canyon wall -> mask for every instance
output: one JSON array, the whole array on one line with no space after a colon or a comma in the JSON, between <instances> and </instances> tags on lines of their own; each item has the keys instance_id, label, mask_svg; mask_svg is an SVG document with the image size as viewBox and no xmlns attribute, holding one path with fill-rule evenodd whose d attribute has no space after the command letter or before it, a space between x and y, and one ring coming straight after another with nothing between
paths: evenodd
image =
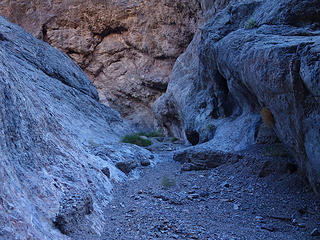
<instances>
[{"instance_id":1,"label":"canyon wall","mask_svg":"<svg viewBox=\"0 0 320 240\"><path fill-rule=\"evenodd\" d=\"M86 73L98 89L101 102L119 111L122 116L132 120L140 126L151 129L157 126L151 107L153 103L166 89L172 67L176 59L185 49L190 42L202 16L201 4L205 8L210 6L206 3L202 3L197 0L140 0L136 1L104 0L68 0L38 1L34 0L28 1L6 0L0 2L0 14L6 17L11 21L17 23L38 38L43 40L69 55Z\"/></svg>"},{"instance_id":2,"label":"canyon wall","mask_svg":"<svg viewBox=\"0 0 320 240\"><path fill-rule=\"evenodd\" d=\"M174 67L166 93L157 100L154 109L160 122L168 128L170 132L177 136L186 138L193 144L203 143L210 148L228 151L239 150L257 142L257 137L262 125L260 112L261 108L270 113L266 121L273 122L271 127L282 143L292 150L301 171L307 178L316 192L320 192L320 150L319 146L320 136L320 103L319 99L320 43L320 5L319 1L313 0L294 1L284 0L252 1L234 1L207 22L184 54L179 57Z\"/></svg>"},{"instance_id":3,"label":"canyon wall","mask_svg":"<svg viewBox=\"0 0 320 240\"><path fill-rule=\"evenodd\" d=\"M101 233L104 223L102 209L111 199L111 183L126 179L127 175L115 167L118 162L136 161L137 167L140 160L145 162L152 157L148 151L126 144L119 144L120 137L132 131L132 127L120 117L119 113L98 102L98 94L96 89L79 67L67 56L27 33L21 28L0 17L0 181L0 239L12 240L17 239L67 239L74 234Z\"/></svg>"}]
</instances>

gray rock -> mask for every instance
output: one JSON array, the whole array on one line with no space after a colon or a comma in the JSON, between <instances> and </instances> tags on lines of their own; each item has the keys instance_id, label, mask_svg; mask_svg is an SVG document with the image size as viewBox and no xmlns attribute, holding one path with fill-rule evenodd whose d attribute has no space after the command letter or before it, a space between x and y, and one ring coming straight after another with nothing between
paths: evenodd
<instances>
[{"instance_id":1,"label":"gray rock","mask_svg":"<svg viewBox=\"0 0 320 240\"><path fill-rule=\"evenodd\" d=\"M279 143L279 140L273 128L269 127L264 124L261 124L258 130L257 136L255 142L258 144L270 144Z\"/></svg>"},{"instance_id":2,"label":"gray rock","mask_svg":"<svg viewBox=\"0 0 320 240\"><path fill-rule=\"evenodd\" d=\"M136 161L127 161L123 162L120 162L116 163L116 167L126 174L128 174L134 169L138 167L138 165Z\"/></svg>"},{"instance_id":3,"label":"gray rock","mask_svg":"<svg viewBox=\"0 0 320 240\"><path fill-rule=\"evenodd\" d=\"M117 146L120 136L130 133L130 126L120 117L119 113L99 103L96 89L82 71L64 54L28 34L21 28L0 17L0 164L1 194L0 215L5 225L5 232L1 235L1 239L68 239L63 233L72 234L77 231L81 236L81 231L98 233L102 230L105 220L101 209L110 201L111 187L111 182L100 170L107 166L115 182L126 176L114 167L114 162L110 159L103 159L91 153L91 148L103 145L114 144L109 148L117 155L135 155L135 149L127 148L126 153L121 153L122 148ZM75 209L63 199L72 199L75 195ZM86 194L80 194L85 188ZM55 222L58 229L53 226Z\"/></svg>"},{"instance_id":4,"label":"gray rock","mask_svg":"<svg viewBox=\"0 0 320 240\"><path fill-rule=\"evenodd\" d=\"M91 214L93 211L93 201L91 197L88 192L82 191L78 191L67 196L61 201L59 213L58 213L53 222L55 226L59 229L62 234L70 235L78 230L74 226L79 226L79 222L81 225L83 221L86 221L85 216ZM87 232L93 231L88 227ZM82 224L83 232L84 230L85 224Z\"/></svg>"},{"instance_id":5,"label":"gray rock","mask_svg":"<svg viewBox=\"0 0 320 240\"><path fill-rule=\"evenodd\" d=\"M207 148L195 146L196 147L192 147L182 150L174 152L173 160L183 163L182 171L201 170L209 169L214 168L231 161L239 156L236 154L219 151L215 151Z\"/></svg>"},{"instance_id":6,"label":"gray rock","mask_svg":"<svg viewBox=\"0 0 320 240\"><path fill-rule=\"evenodd\" d=\"M154 159L154 155L150 154L152 153L145 149L132 144L117 143L117 144L100 145L91 147L91 153L107 162L112 162L119 169L126 174L128 174L134 169L140 166L148 166L152 163L150 160Z\"/></svg>"},{"instance_id":7,"label":"gray rock","mask_svg":"<svg viewBox=\"0 0 320 240\"><path fill-rule=\"evenodd\" d=\"M154 110L160 115L159 119L165 124L172 117L174 126L166 126L173 132L179 132L193 144L202 143L212 139L206 146L217 150L230 151L241 150L254 143L260 119L260 111L264 106L271 111L274 121L274 131L279 140L293 150L296 162L307 178L316 192L320 192L320 118L319 81L320 53L320 28L319 21L320 3L316 0L275 0L265 1L252 0L248 1L234 1L208 21L200 33L196 34L186 53L179 58L175 65L166 94L159 99ZM210 133L211 125L215 127L214 135ZM248 28L250 22L255 24ZM165 105L169 111L163 110Z\"/></svg>"},{"instance_id":8,"label":"gray rock","mask_svg":"<svg viewBox=\"0 0 320 240\"><path fill-rule=\"evenodd\" d=\"M149 166L151 164L149 159L144 158L140 160L141 167L142 166Z\"/></svg>"}]
</instances>

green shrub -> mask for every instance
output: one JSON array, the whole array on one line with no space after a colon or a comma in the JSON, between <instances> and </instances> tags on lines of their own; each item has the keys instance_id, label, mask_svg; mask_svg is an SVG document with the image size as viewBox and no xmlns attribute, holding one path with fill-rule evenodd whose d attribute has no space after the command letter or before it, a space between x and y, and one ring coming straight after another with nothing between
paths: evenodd
<instances>
[{"instance_id":1,"label":"green shrub","mask_svg":"<svg viewBox=\"0 0 320 240\"><path fill-rule=\"evenodd\" d=\"M129 143L144 147L146 147L152 145L152 142L150 140L146 139L145 139L138 134L130 134L132 135L127 135L122 138L121 141L121 142L125 143Z\"/></svg>"},{"instance_id":2,"label":"green shrub","mask_svg":"<svg viewBox=\"0 0 320 240\"><path fill-rule=\"evenodd\" d=\"M162 179L162 183L161 181L162 186L164 189L168 189L175 186L176 184L174 179L171 179L166 176L165 175Z\"/></svg>"},{"instance_id":3,"label":"green shrub","mask_svg":"<svg viewBox=\"0 0 320 240\"><path fill-rule=\"evenodd\" d=\"M172 143L177 142L175 141L180 140L178 138L174 137L172 137L171 140Z\"/></svg>"},{"instance_id":4,"label":"green shrub","mask_svg":"<svg viewBox=\"0 0 320 240\"><path fill-rule=\"evenodd\" d=\"M244 27L246 29L252 29L256 27L257 25L256 26L256 21L254 19L250 19L245 22Z\"/></svg>"}]
</instances>

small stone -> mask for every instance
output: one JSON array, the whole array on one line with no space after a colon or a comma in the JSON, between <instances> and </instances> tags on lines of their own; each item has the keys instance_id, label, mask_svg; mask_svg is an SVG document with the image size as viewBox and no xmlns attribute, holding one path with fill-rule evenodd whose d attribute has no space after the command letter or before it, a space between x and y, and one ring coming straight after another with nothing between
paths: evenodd
<instances>
[{"instance_id":1,"label":"small stone","mask_svg":"<svg viewBox=\"0 0 320 240\"><path fill-rule=\"evenodd\" d=\"M204 198L209 196L210 195L209 192L201 192L200 195L201 197L205 197Z\"/></svg>"},{"instance_id":2,"label":"small stone","mask_svg":"<svg viewBox=\"0 0 320 240\"><path fill-rule=\"evenodd\" d=\"M306 226L306 224L304 223L298 223L298 227L301 228L305 228Z\"/></svg>"},{"instance_id":3,"label":"small stone","mask_svg":"<svg viewBox=\"0 0 320 240\"><path fill-rule=\"evenodd\" d=\"M270 232L274 232L276 230L273 226L269 226L263 225L265 226L261 226L261 229L266 230Z\"/></svg>"},{"instance_id":4,"label":"small stone","mask_svg":"<svg viewBox=\"0 0 320 240\"><path fill-rule=\"evenodd\" d=\"M292 220L292 224L296 225L297 223L297 219L293 218Z\"/></svg>"},{"instance_id":5,"label":"small stone","mask_svg":"<svg viewBox=\"0 0 320 240\"><path fill-rule=\"evenodd\" d=\"M149 166L150 165L150 161L147 159L144 158L140 160L141 167L142 166Z\"/></svg>"},{"instance_id":6,"label":"small stone","mask_svg":"<svg viewBox=\"0 0 320 240\"><path fill-rule=\"evenodd\" d=\"M314 228L311 233L311 236L320 236L320 232L318 228Z\"/></svg>"},{"instance_id":7,"label":"small stone","mask_svg":"<svg viewBox=\"0 0 320 240\"><path fill-rule=\"evenodd\" d=\"M120 162L116 163L116 167L126 174L128 174L134 169L139 166L138 165L135 161L127 161L125 162Z\"/></svg>"},{"instance_id":8,"label":"small stone","mask_svg":"<svg viewBox=\"0 0 320 240\"><path fill-rule=\"evenodd\" d=\"M239 210L240 206L239 204L234 204L233 207L234 210Z\"/></svg>"},{"instance_id":9,"label":"small stone","mask_svg":"<svg viewBox=\"0 0 320 240\"><path fill-rule=\"evenodd\" d=\"M188 199L193 200L191 199L196 199L200 197L200 195L196 193L192 193L194 194L190 194L188 195Z\"/></svg>"},{"instance_id":10,"label":"small stone","mask_svg":"<svg viewBox=\"0 0 320 240\"><path fill-rule=\"evenodd\" d=\"M143 192L144 191L140 190L139 189L138 194L142 194Z\"/></svg>"}]
</instances>

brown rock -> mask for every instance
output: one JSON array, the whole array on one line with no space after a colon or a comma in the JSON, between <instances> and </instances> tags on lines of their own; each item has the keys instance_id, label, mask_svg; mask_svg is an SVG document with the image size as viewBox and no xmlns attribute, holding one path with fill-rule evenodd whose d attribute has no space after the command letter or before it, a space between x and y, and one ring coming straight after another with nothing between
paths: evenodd
<instances>
[{"instance_id":1,"label":"brown rock","mask_svg":"<svg viewBox=\"0 0 320 240\"><path fill-rule=\"evenodd\" d=\"M124 116L148 127L152 128L156 125L151 108L152 103L166 90L169 74L175 60L185 49L191 40L197 27L197 23L201 16L201 6L197 0L162 0L158 1L152 0L126 1L114 0L100 1L72 0L66 1L54 0L49 2L45 1L17 1L5 0L0 2L0 14L5 16L10 20L20 25L37 37L46 41L55 47L69 55L88 75L98 89L101 102L116 109Z\"/></svg>"}]
</instances>

